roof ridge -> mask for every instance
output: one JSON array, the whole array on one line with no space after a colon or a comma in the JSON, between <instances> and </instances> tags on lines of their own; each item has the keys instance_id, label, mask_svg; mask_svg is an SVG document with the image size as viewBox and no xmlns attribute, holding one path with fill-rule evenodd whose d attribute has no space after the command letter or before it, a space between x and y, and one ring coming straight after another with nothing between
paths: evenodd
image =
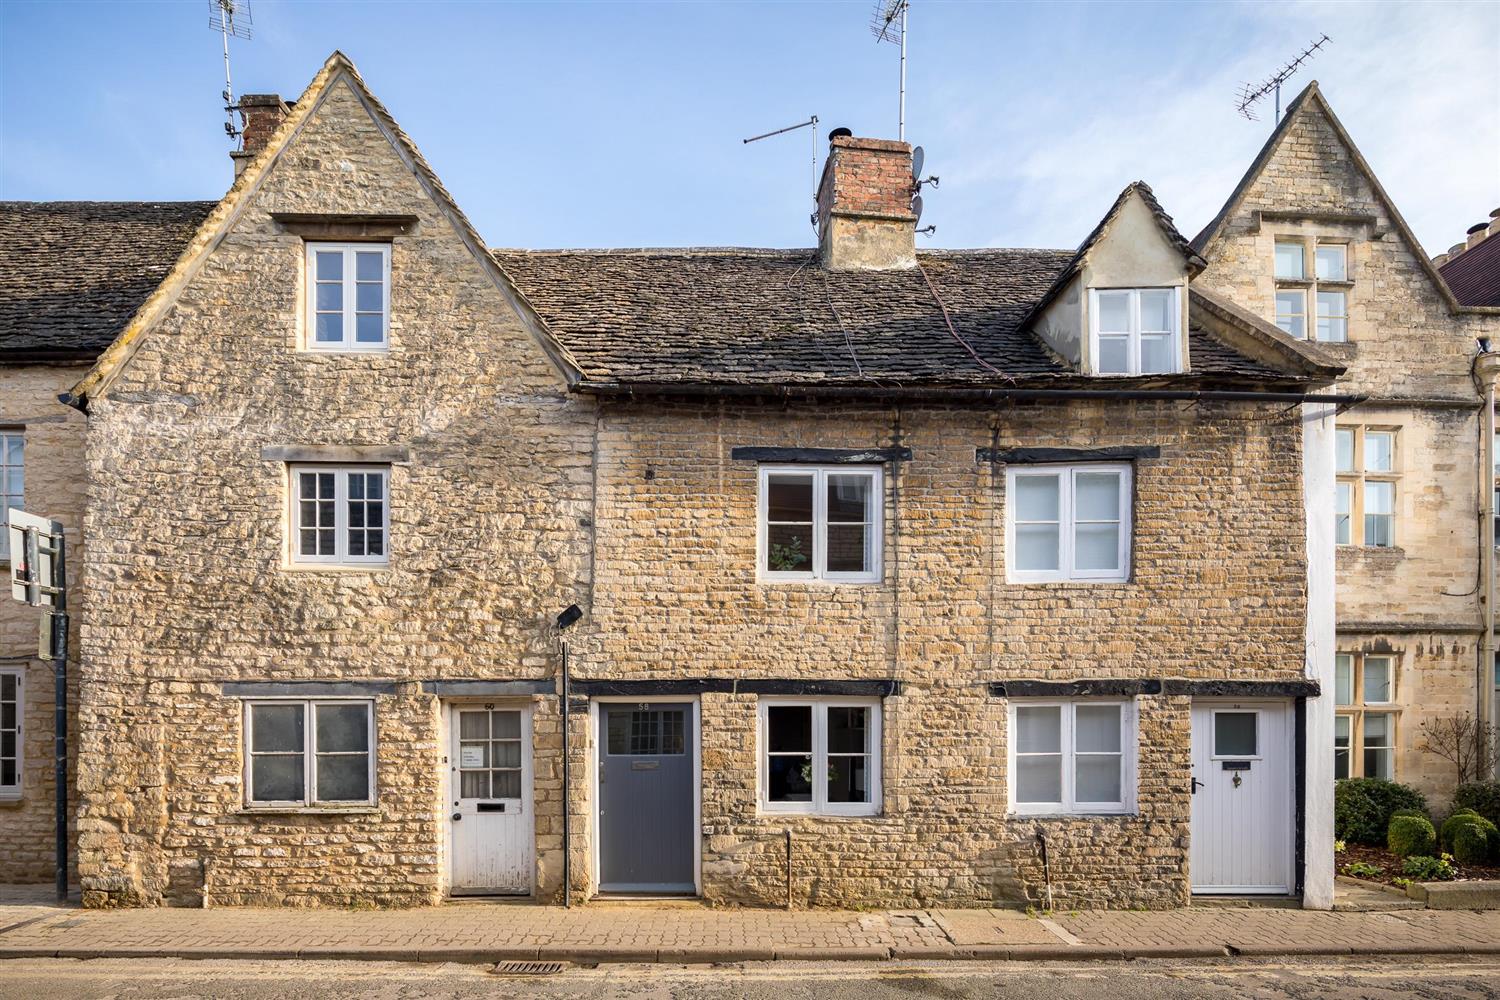
<instances>
[{"instance_id":1,"label":"roof ridge","mask_svg":"<svg viewBox=\"0 0 1500 1000\"><path fill-rule=\"evenodd\" d=\"M553 248L489 247L490 253L497 254L604 256L707 256L711 255L734 256L761 256L774 257L801 256L816 253L818 248L779 248L724 246L681 246L677 247ZM1075 251L1062 248L1022 247L977 247L973 248L928 248L915 251L920 255L997 255L1007 254L1072 255Z\"/></svg>"}]
</instances>

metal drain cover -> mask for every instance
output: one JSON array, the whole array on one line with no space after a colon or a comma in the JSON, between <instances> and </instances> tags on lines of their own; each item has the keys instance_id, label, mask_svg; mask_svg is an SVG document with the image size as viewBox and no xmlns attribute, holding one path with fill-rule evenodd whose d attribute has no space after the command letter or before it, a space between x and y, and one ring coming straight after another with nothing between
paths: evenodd
<instances>
[{"instance_id":1,"label":"metal drain cover","mask_svg":"<svg viewBox=\"0 0 1500 1000\"><path fill-rule=\"evenodd\" d=\"M566 964L558 961L505 961L499 963L492 969L492 973L499 976L517 977L546 976L556 975L564 971Z\"/></svg>"}]
</instances>

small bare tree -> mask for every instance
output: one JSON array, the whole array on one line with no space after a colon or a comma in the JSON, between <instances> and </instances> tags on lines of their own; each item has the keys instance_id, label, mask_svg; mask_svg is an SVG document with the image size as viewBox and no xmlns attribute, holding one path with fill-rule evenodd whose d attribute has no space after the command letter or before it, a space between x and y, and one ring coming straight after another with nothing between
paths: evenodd
<instances>
[{"instance_id":1,"label":"small bare tree","mask_svg":"<svg viewBox=\"0 0 1500 1000\"><path fill-rule=\"evenodd\" d=\"M1421 724L1422 741L1417 748L1449 762L1455 767L1459 784L1487 779L1491 764L1490 754L1496 746L1495 727L1474 717L1470 712L1464 715L1424 720Z\"/></svg>"}]
</instances>

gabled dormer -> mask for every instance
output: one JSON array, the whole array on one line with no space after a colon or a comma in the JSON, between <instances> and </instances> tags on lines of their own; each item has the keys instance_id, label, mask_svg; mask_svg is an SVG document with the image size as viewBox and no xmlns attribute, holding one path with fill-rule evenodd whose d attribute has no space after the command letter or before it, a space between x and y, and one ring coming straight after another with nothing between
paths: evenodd
<instances>
[{"instance_id":1,"label":"gabled dormer","mask_svg":"<svg viewBox=\"0 0 1500 1000\"><path fill-rule=\"evenodd\" d=\"M1137 181L1126 187L1034 309L1029 320L1031 329L1046 345L1084 374L1103 377L1132 377L1183 373L1190 370L1188 339L1188 282L1205 264L1173 224L1144 182Z\"/></svg>"}]
</instances>

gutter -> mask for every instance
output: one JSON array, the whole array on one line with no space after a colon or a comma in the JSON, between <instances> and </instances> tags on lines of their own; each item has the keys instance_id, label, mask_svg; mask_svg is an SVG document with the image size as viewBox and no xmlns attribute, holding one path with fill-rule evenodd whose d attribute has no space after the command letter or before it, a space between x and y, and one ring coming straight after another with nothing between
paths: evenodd
<instances>
[{"instance_id":1,"label":"gutter","mask_svg":"<svg viewBox=\"0 0 1500 1000\"><path fill-rule=\"evenodd\" d=\"M658 396L678 397L703 396L769 397L783 399L849 399L966 402L1053 400L1227 401L1303 403L1332 403L1347 409L1369 398L1360 394L1239 390L1047 389L958 387L811 385L768 385L697 383L624 383L612 381L581 380L570 388L576 393L627 398Z\"/></svg>"}]
</instances>

